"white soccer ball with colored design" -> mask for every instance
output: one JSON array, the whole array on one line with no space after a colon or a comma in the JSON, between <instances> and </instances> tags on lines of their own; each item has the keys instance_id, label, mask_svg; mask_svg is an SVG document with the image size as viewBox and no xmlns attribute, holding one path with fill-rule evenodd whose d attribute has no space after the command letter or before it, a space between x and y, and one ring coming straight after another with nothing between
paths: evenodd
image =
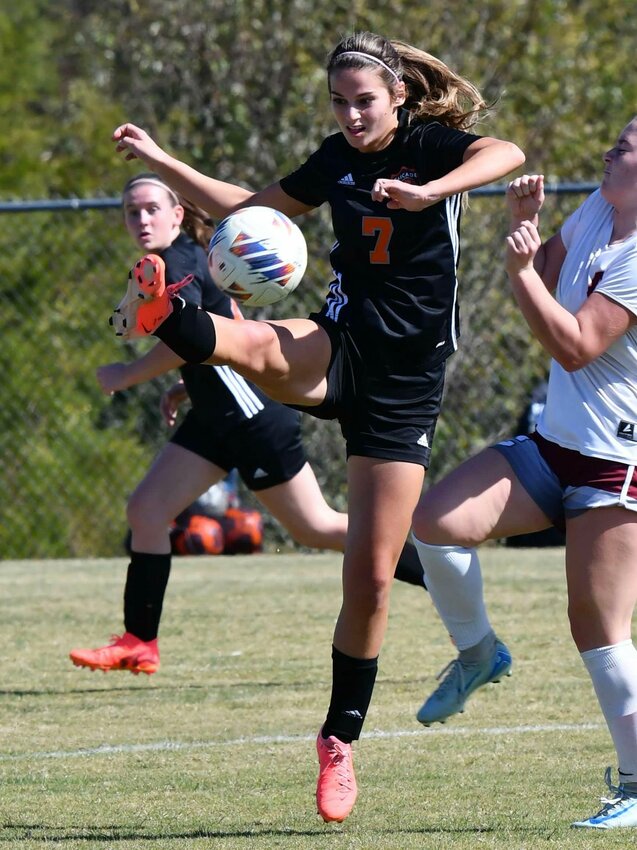
<instances>
[{"instance_id":1,"label":"white soccer ball with colored design","mask_svg":"<svg viewBox=\"0 0 637 850\"><path fill-rule=\"evenodd\" d=\"M307 263L307 246L301 230L284 214L274 209L260 206L243 208L229 215L219 224L209 244L208 263L211 276L218 287L243 305L259 307L274 304L288 295L297 287L303 276Z\"/></svg>"}]
</instances>

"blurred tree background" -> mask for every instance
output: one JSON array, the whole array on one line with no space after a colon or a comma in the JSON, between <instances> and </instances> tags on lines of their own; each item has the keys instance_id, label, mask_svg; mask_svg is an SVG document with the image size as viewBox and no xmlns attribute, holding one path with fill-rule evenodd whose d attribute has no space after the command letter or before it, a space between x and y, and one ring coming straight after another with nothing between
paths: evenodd
<instances>
[{"instance_id":1,"label":"blurred tree background","mask_svg":"<svg viewBox=\"0 0 637 850\"><path fill-rule=\"evenodd\" d=\"M217 177L259 188L291 170L333 129L324 70L326 55L343 34L365 28L421 46L475 82L494 108L478 131L514 140L527 152L526 171L542 171L550 183L599 181L602 155L635 111L637 79L632 71L637 39L637 21L633 0L604 4L599 0L488 0L471 4L454 0L415 4L400 0L336 0L323 8L308 0L190 0L110 0L24 0L0 10L0 111L6 116L0 140L0 201L77 198L113 198L139 166L116 157L110 139L113 128L128 119L143 126L185 161ZM124 502L165 436L156 410L163 381L105 399L93 378L96 365L140 353L146 343L124 346L111 336L105 321L121 294L128 266L136 258L116 208L85 211L3 212L0 236L0 307L5 393L0 415L1 557L52 557L120 554L125 529ZM436 437L432 480L469 453L510 430L548 364L520 320L508 294L500 260L505 223L501 197L472 197L464 219L461 267L462 345L450 362L445 408ZM310 268L298 293L267 315L301 315L321 304L329 277L326 253L332 239L326 210L301 220L311 255ZM338 507L345 507L343 453L337 425L306 420L307 449L327 494ZM583 196L550 196L543 228L555 227ZM274 523L268 525L270 547L290 544Z\"/></svg>"}]
</instances>

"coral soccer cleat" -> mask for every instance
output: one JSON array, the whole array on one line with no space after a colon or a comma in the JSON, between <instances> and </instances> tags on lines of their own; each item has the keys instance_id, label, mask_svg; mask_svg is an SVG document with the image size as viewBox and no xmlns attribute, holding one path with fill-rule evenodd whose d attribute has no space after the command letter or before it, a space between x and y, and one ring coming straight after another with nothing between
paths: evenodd
<instances>
[{"instance_id":1,"label":"coral soccer cleat","mask_svg":"<svg viewBox=\"0 0 637 850\"><path fill-rule=\"evenodd\" d=\"M109 645L96 649L75 649L70 652L70 658L75 666L82 667L87 667L93 670L127 670L135 674L142 672L149 675L155 673L159 667L160 660L157 639L147 642L141 640L131 633L127 632L121 636L114 635Z\"/></svg>"},{"instance_id":2,"label":"coral soccer cleat","mask_svg":"<svg viewBox=\"0 0 637 850\"><path fill-rule=\"evenodd\" d=\"M347 744L332 736L323 739L322 731L318 734L316 744L320 767L316 793L317 808L319 813L325 822L342 822L350 813L355 803L357 795L357 785L353 768L352 751L351 744Z\"/></svg>"},{"instance_id":3,"label":"coral soccer cleat","mask_svg":"<svg viewBox=\"0 0 637 850\"><path fill-rule=\"evenodd\" d=\"M167 285L165 278L165 263L158 254L147 254L135 263L129 274L126 294L115 309L109 321L114 328L116 335L128 339L151 335L173 311L172 301L179 290L193 280L193 275L189 275L178 283Z\"/></svg>"}]
</instances>

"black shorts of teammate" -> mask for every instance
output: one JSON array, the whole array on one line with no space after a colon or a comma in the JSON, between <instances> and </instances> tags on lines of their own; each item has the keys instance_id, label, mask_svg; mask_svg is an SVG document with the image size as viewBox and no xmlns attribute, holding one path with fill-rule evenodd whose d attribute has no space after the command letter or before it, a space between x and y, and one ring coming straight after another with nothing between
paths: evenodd
<instances>
[{"instance_id":1,"label":"black shorts of teammate","mask_svg":"<svg viewBox=\"0 0 637 850\"><path fill-rule=\"evenodd\" d=\"M252 418L242 420L230 429L220 431L203 418L199 418L194 410L190 410L171 438L171 442L184 448L227 471L236 468L247 487L252 491L263 490L288 481L295 477L307 462L301 436L300 414L282 405L271 403Z\"/></svg>"},{"instance_id":2,"label":"black shorts of teammate","mask_svg":"<svg viewBox=\"0 0 637 850\"><path fill-rule=\"evenodd\" d=\"M429 468L432 444L444 387L445 361L410 375L408 365L399 374L387 375L381 352L374 358L362 355L358 346L348 330L319 313L314 313L309 316L325 329L331 339L332 351L327 376L327 392L323 402L316 406L290 405L317 418L338 419L346 444L347 457L352 455L416 463Z\"/></svg>"}]
</instances>

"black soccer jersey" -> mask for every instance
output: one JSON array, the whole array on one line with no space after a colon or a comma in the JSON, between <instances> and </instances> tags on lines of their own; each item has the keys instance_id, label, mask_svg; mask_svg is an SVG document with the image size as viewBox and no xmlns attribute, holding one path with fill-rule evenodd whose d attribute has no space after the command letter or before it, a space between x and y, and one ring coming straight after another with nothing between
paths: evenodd
<instances>
[{"instance_id":1,"label":"black soccer jersey","mask_svg":"<svg viewBox=\"0 0 637 850\"><path fill-rule=\"evenodd\" d=\"M362 153L351 146L340 132L327 138L300 168L280 181L283 192L312 207L329 202L336 241L329 255L336 278L332 283L322 313L336 322L346 322L363 354L384 361L390 371L395 364L415 372L425 365L441 361L455 349L458 334L457 273L461 196L451 196L419 212L388 209L386 203L371 201L371 189L378 178L396 179L419 185L438 179L461 164L467 147L480 137L434 123L408 122L409 114L401 109L398 131L389 146L380 152Z\"/></svg>"},{"instance_id":2,"label":"black soccer jersey","mask_svg":"<svg viewBox=\"0 0 637 850\"><path fill-rule=\"evenodd\" d=\"M239 421L251 418L273 402L258 388L227 366L215 366L195 364L185 364L180 371L193 408L199 420L210 422L211 434L226 431ZM192 272L194 279L179 291L184 300L197 305L210 312L229 318L233 317L230 299L217 288L209 274L205 251L183 232L167 249L159 252L166 264L166 279L168 283L176 283Z\"/></svg>"}]
</instances>

